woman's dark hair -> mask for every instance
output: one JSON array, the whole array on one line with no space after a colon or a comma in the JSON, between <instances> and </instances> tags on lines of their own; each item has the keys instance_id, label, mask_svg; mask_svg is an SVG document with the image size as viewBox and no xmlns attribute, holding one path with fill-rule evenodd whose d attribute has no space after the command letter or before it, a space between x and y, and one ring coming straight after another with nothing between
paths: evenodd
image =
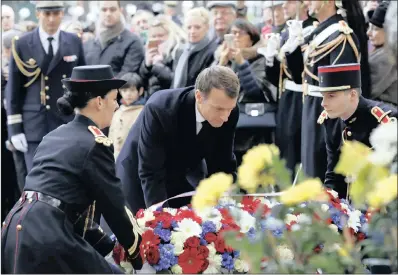
<instances>
[{"instance_id":1,"label":"woman's dark hair","mask_svg":"<svg viewBox=\"0 0 398 275\"><path fill-rule=\"evenodd\" d=\"M90 92L82 92L74 93L70 91L65 91L64 95L57 100L57 105L61 113L65 115L69 115L73 114L75 108L83 108L87 106L88 101L100 95L96 95ZM100 97L105 98L106 94L105 94Z\"/></svg>"},{"instance_id":2,"label":"woman's dark hair","mask_svg":"<svg viewBox=\"0 0 398 275\"><path fill-rule=\"evenodd\" d=\"M257 27L248 21L244 19L238 18L232 24L230 28L230 32L233 26L234 26L239 29L245 31L249 35L253 45L255 45L259 40L260 42L260 35L258 31Z\"/></svg>"},{"instance_id":3,"label":"woman's dark hair","mask_svg":"<svg viewBox=\"0 0 398 275\"><path fill-rule=\"evenodd\" d=\"M342 0L343 7L347 12L347 17L346 19L349 26L353 31L357 38L359 43L361 56L361 72L362 90L364 97L369 98L371 89L370 72L370 67L368 61L368 38L366 34L366 27L364 14L360 4L358 0Z\"/></svg>"},{"instance_id":4,"label":"woman's dark hair","mask_svg":"<svg viewBox=\"0 0 398 275\"><path fill-rule=\"evenodd\" d=\"M143 87L143 82L141 77L136 73L126 73L119 79L121 79L126 81L126 84L119 89L126 89L134 87L138 88L136 89L138 90Z\"/></svg>"}]
</instances>

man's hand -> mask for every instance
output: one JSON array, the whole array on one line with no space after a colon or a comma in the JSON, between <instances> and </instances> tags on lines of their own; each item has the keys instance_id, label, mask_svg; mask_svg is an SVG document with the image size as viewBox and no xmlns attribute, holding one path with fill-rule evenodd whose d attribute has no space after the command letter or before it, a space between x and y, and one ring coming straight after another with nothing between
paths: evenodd
<instances>
[{"instance_id":1,"label":"man's hand","mask_svg":"<svg viewBox=\"0 0 398 275\"><path fill-rule=\"evenodd\" d=\"M158 48L147 48L145 52L145 64L147 67L152 66L154 57L159 54L158 52Z\"/></svg>"},{"instance_id":2,"label":"man's hand","mask_svg":"<svg viewBox=\"0 0 398 275\"><path fill-rule=\"evenodd\" d=\"M15 149L24 153L25 153L28 151L28 147L26 137L24 133L20 133L20 134L15 135L11 137L11 142Z\"/></svg>"},{"instance_id":3,"label":"man's hand","mask_svg":"<svg viewBox=\"0 0 398 275\"><path fill-rule=\"evenodd\" d=\"M240 49L231 49L231 50L233 57L234 61L239 65L241 65L245 62L245 58L244 60L242 53Z\"/></svg>"}]
</instances>

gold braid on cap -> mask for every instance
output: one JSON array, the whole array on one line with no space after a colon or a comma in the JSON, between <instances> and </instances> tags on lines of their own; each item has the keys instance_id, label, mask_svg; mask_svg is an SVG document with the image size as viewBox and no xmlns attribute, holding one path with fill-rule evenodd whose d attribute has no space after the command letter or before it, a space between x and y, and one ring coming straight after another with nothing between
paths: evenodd
<instances>
[{"instance_id":1,"label":"gold braid on cap","mask_svg":"<svg viewBox=\"0 0 398 275\"><path fill-rule=\"evenodd\" d=\"M133 255L137 250L138 246L138 241L139 237L138 234L141 235L145 232L140 228L132 212L125 206L125 210L133 226L134 242L132 246L128 249L128 253L129 255Z\"/></svg>"},{"instance_id":2,"label":"gold braid on cap","mask_svg":"<svg viewBox=\"0 0 398 275\"><path fill-rule=\"evenodd\" d=\"M27 77L33 77L28 83L24 84L24 87L28 87L37 79L41 72L41 70L36 63L31 65L24 62L22 60L19 56L16 50L15 45L15 40L18 40L19 38L20 37L16 36L12 39L12 53L16 64L18 68L23 75ZM32 72L29 72L26 68L31 69L36 69Z\"/></svg>"}]
</instances>

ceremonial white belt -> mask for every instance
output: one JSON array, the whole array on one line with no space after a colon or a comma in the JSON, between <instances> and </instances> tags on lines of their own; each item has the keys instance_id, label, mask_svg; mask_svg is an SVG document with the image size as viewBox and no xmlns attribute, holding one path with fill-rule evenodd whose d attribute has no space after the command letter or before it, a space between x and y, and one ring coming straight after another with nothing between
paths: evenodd
<instances>
[{"instance_id":1,"label":"ceremonial white belt","mask_svg":"<svg viewBox=\"0 0 398 275\"><path fill-rule=\"evenodd\" d=\"M284 82L284 88L291 91L298 92L303 92L303 88L301 84L296 84L295 82L288 79L285 79Z\"/></svg>"},{"instance_id":2,"label":"ceremonial white belt","mask_svg":"<svg viewBox=\"0 0 398 275\"><path fill-rule=\"evenodd\" d=\"M317 97L323 97L320 91L319 92L319 87L317 86L312 85L308 84L307 86L307 90L308 89L306 94L310 96Z\"/></svg>"}]
</instances>

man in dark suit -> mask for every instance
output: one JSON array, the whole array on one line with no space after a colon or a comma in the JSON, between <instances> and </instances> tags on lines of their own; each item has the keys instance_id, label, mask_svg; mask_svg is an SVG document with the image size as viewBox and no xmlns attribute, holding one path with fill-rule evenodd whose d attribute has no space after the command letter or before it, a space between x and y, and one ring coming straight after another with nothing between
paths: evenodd
<instances>
[{"instance_id":1,"label":"man in dark suit","mask_svg":"<svg viewBox=\"0 0 398 275\"><path fill-rule=\"evenodd\" d=\"M34 152L40 142L45 135L59 126L72 120L73 116L65 116L60 113L56 105L57 99L63 95L64 87L61 83L61 79L69 77L74 66L85 65L82 43L77 35L60 31L59 27L64 14L62 1L39 1L36 6L39 23L38 28L20 37L15 37L12 46L12 54L9 67L9 78L6 91L7 121L9 133L12 143L17 150L25 153L25 160L28 172L31 168Z\"/></svg>"},{"instance_id":2,"label":"man in dark suit","mask_svg":"<svg viewBox=\"0 0 398 275\"><path fill-rule=\"evenodd\" d=\"M240 86L237 76L231 69L221 66L213 66L201 71L194 86L179 89L159 91L151 97L132 128L120 153L116 163L117 175L121 179L127 200L133 211L137 211L141 208L146 208L179 194L195 190L200 180L216 172L236 174L236 162L233 152L234 133L239 116L237 102ZM189 203L191 198L169 200L168 206L173 207L180 207Z\"/></svg>"}]
</instances>

